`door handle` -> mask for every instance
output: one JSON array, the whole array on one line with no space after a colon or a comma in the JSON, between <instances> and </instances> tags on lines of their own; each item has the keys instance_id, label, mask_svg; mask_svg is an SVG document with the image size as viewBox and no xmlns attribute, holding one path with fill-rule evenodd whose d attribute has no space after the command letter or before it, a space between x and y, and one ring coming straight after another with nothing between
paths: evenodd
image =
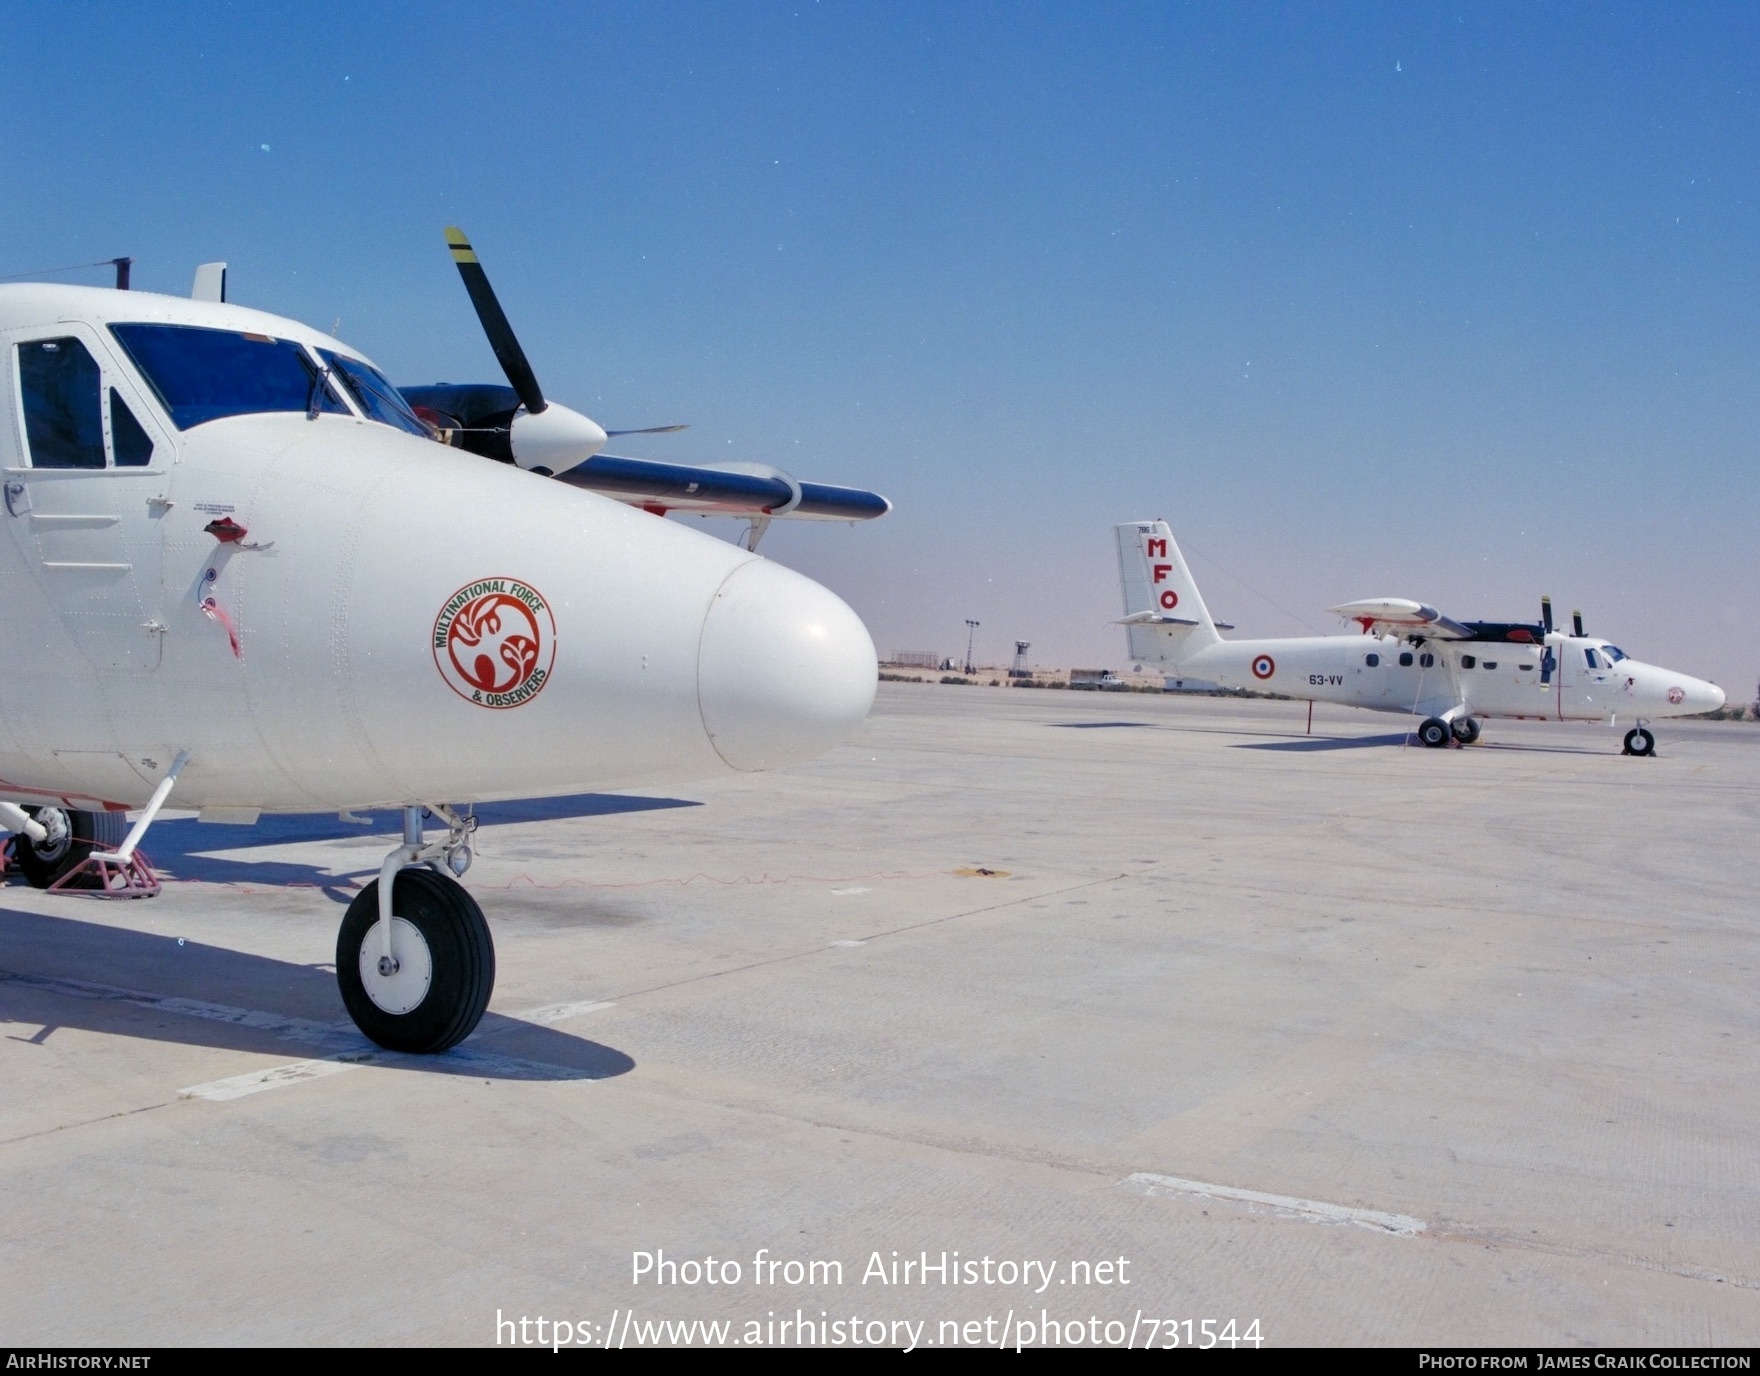
<instances>
[{"instance_id":1,"label":"door handle","mask_svg":"<svg viewBox=\"0 0 1760 1376\"><path fill-rule=\"evenodd\" d=\"M7 481L4 487L4 501L9 515L17 517L31 511L31 504L26 484L18 480Z\"/></svg>"}]
</instances>

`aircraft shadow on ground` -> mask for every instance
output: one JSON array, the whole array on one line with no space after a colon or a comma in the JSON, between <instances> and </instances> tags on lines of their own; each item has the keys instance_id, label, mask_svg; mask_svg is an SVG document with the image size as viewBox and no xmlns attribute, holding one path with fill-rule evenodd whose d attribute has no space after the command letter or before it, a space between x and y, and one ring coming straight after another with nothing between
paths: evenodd
<instances>
[{"instance_id":1,"label":"aircraft shadow on ground","mask_svg":"<svg viewBox=\"0 0 1760 1376\"><path fill-rule=\"evenodd\" d=\"M251 827L204 824L191 817L156 821L142 846L163 878L204 882L317 887L338 903L350 903L361 885L378 876L377 860L340 875L327 868L291 861L229 858L221 852L277 845L345 839L383 838L387 852L400 836L401 818L395 810L358 814L369 819L368 825L343 821L335 814L267 814ZM702 806L693 800L588 793L566 797L481 804L473 809L481 827L607 816L654 810ZM440 828L430 820L428 828L430 837Z\"/></svg>"},{"instance_id":2,"label":"aircraft shadow on ground","mask_svg":"<svg viewBox=\"0 0 1760 1376\"><path fill-rule=\"evenodd\" d=\"M1399 746L1405 744L1415 749L1423 750L1414 733L1387 733L1370 736L1342 738L1334 737L1300 737L1283 741L1237 743L1233 748L1244 749L1303 752ZM1482 740L1468 748L1501 752L1589 755L1609 753L1605 751L1580 747L1537 745L1515 742Z\"/></svg>"},{"instance_id":3,"label":"aircraft shadow on ground","mask_svg":"<svg viewBox=\"0 0 1760 1376\"><path fill-rule=\"evenodd\" d=\"M1169 729L1156 723L1133 721L1101 721L1099 722L1056 722L1049 725L1062 729Z\"/></svg>"},{"instance_id":4,"label":"aircraft shadow on ground","mask_svg":"<svg viewBox=\"0 0 1760 1376\"><path fill-rule=\"evenodd\" d=\"M1368 736L1343 738L1333 737L1304 737L1288 740L1239 743L1232 748L1279 751L1317 751L1398 746L1414 738L1407 731Z\"/></svg>"},{"instance_id":5,"label":"aircraft shadow on ground","mask_svg":"<svg viewBox=\"0 0 1760 1376\"><path fill-rule=\"evenodd\" d=\"M0 909L0 1021L40 1028L33 1035L6 1034L17 1042L46 1042L61 1028L296 1059L368 1053L375 1050L349 1023L330 967L306 966L165 936L23 911ZM492 1079L554 1081L610 1078L630 1072L636 1063L621 1051L568 1033L490 1012L463 1046L441 1056L375 1056L381 1068Z\"/></svg>"}]
</instances>

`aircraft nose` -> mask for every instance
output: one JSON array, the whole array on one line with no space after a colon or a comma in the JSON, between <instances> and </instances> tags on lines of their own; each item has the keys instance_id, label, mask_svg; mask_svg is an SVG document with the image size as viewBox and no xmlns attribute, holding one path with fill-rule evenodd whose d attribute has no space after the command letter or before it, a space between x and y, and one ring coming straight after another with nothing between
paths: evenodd
<instances>
[{"instance_id":1,"label":"aircraft nose","mask_svg":"<svg viewBox=\"0 0 1760 1376\"><path fill-rule=\"evenodd\" d=\"M706 616L699 649L698 695L701 717L714 748L729 766L744 771L767 769L812 758L843 739L866 718L877 688L877 658L873 643L858 616L834 594L801 575L767 560L755 559L740 566L721 585Z\"/></svg>"}]
</instances>

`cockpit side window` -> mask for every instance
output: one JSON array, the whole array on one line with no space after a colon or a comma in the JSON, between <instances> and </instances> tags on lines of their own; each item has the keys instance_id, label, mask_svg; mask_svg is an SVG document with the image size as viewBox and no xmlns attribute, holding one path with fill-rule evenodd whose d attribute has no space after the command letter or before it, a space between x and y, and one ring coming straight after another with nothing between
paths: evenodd
<instances>
[{"instance_id":1,"label":"cockpit side window","mask_svg":"<svg viewBox=\"0 0 1760 1376\"><path fill-rule=\"evenodd\" d=\"M66 337L30 341L17 345L19 376L31 466L41 468L104 468L106 464L101 401L101 369L79 338Z\"/></svg>"},{"instance_id":2,"label":"cockpit side window","mask_svg":"<svg viewBox=\"0 0 1760 1376\"><path fill-rule=\"evenodd\" d=\"M115 388L110 388L109 395L111 434L115 465L119 467L147 466L151 461L154 450L154 442Z\"/></svg>"},{"instance_id":3,"label":"cockpit side window","mask_svg":"<svg viewBox=\"0 0 1760 1376\"><path fill-rule=\"evenodd\" d=\"M1585 660L1588 667L1594 669L1598 669L1603 667L1602 663L1595 649L1591 647L1585 647L1584 652Z\"/></svg>"},{"instance_id":4,"label":"cockpit side window","mask_svg":"<svg viewBox=\"0 0 1760 1376\"><path fill-rule=\"evenodd\" d=\"M304 350L296 343L255 333L168 324L122 323L109 326L181 431L213 420L241 414L310 411L351 414Z\"/></svg>"},{"instance_id":5,"label":"cockpit side window","mask_svg":"<svg viewBox=\"0 0 1760 1376\"><path fill-rule=\"evenodd\" d=\"M1606 656L1610 664L1615 664L1628 657L1622 650L1610 644L1602 644L1601 649L1602 653Z\"/></svg>"},{"instance_id":6,"label":"cockpit side window","mask_svg":"<svg viewBox=\"0 0 1760 1376\"><path fill-rule=\"evenodd\" d=\"M432 432L414 413L396 388L375 369L361 361L326 350L319 350L320 357L343 381L362 410L369 418L425 438L431 437Z\"/></svg>"}]
</instances>

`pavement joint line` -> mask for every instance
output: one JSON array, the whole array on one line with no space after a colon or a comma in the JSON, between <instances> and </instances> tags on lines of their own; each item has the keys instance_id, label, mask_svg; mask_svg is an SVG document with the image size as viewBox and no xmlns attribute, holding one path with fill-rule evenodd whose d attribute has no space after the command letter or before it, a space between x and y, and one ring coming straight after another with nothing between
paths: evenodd
<instances>
[{"instance_id":1,"label":"pavement joint line","mask_svg":"<svg viewBox=\"0 0 1760 1376\"><path fill-rule=\"evenodd\" d=\"M1294 1214L1312 1221L1352 1225L1397 1236L1416 1237L1428 1228L1426 1221L1410 1216L1354 1207L1230 1186L1138 1171L1119 1183L1120 1188L1154 1197L1190 1196L1266 1207L1283 1214Z\"/></svg>"},{"instance_id":2,"label":"pavement joint line","mask_svg":"<svg viewBox=\"0 0 1760 1376\"><path fill-rule=\"evenodd\" d=\"M923 930L965 918L982 915L1027 903L1139 877L1152 871L1153 866L1131 873L1118 873L1080 882L1063 888L1032 892L981 907L966 909L923 921L870 933L861 938L862 943ZM687 987L691 985L815 956L835 947L831 946L816 946L626 992L621 997L630 998Z\"/></svg>"}]
</instances>

